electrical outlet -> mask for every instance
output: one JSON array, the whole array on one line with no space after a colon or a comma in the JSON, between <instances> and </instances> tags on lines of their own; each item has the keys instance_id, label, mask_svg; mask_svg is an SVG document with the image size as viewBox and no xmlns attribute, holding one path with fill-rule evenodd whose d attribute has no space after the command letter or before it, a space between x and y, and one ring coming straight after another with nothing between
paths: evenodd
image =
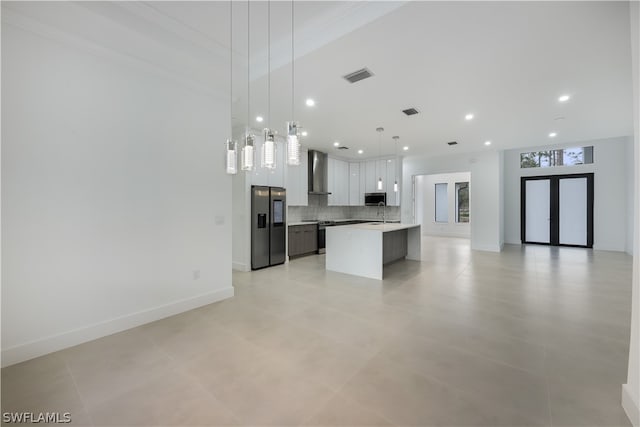
<instances>
[{"instance_id":1,"label":"electrical outlet","mask_svg":"<svg viewBox=\"0 0 640 427\"><path fill-rule=\"evenodd\" d=\"M193 273L193 278L194 280L198 280L200 277L200 270L194 270Z\"/></svg>"}]
</instances>

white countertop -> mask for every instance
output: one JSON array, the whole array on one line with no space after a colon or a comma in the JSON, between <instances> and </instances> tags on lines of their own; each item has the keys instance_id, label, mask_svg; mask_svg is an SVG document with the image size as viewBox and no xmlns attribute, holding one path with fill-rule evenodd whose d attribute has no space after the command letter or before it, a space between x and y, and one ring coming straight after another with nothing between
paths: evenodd
<instances>
[{"instance_id":1,"label":"white countertop","mask_svg":"<svg viewBox=\"0 0 640 427\"><path fill-rule=\"evenodd\" d=\"M339 227L339 230L357 229L362 230L367 230L383 232L388 232L419 227L421 225L417 224L387 223L385 224L381 223L367 223L346 225Z\"/></svg>"},{"instance_id":2,"label":"white countertop","mask_svg":"<svg viewBox=\"0 0 640 427\"><path fill-rule=\"evenodd\" d=\"M372 222L381 222L380 219L337 219L333 220L327 220L332 221L338 224L343 222L358 221L366 221L367 223ZM317 224L321 221L297 221L293 222L288 222L287 225L290 226L295 226L306 225ZM387 222L387 224L393 223L397 224L400 221L395 220L390 222Z\"/></svg>"}]
</instances>

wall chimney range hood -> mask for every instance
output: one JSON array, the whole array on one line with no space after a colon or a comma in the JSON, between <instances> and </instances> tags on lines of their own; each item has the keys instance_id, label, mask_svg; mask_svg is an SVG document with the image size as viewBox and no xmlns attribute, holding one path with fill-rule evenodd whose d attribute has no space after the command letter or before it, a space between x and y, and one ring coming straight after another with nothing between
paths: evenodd
<instances>
[{"instance_id":1,"label":"wall chimney range hood","mask_svg":"<svg viewBox=\"0 0 640 427\"><path fill-rule=\"evenodd\" d=\"M328 154L314 150L308 150L308 194L313 195L325 195L332 194L328 192Z\"/></svg>"}]
</instances>

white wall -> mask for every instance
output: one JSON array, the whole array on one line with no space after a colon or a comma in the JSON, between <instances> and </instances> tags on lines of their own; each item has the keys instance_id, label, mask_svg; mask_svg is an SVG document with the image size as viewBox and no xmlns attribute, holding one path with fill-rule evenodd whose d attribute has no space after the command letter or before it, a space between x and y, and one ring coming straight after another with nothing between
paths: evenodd
<instances>
[{"instance_id":1,"label":"white wall","mask_svg":"<svg viewBox=\"0 0 640 427\"><path fill-rule=\"evenodd\" d=\"M445 236L470 238L470 223L456 223L456 204L455 183L470 182L470 172L461 172L461 173L422 175L416 176L416 217L417 223L421 224L421 231L423 235ZM448 209L449 216L447 223L435 223L435 183L447 183ZM473 213L471 212L470 217L473 221Z\"/></svg>"},{"instance_id":2,"label":"white wall","mask_svg":"<svg viewBox=\"0 0 640 427\"><path fill-rule=\"evenodd\" d=\"M626 169L627 175L626 184L627 194L626 192L627 206L627 222L626 245L625 250L630 255L634 255L634 233L635 229L634 222L634 211L635 185L634 177L635 167L634 163L635 159L634 138L629 138L626 151Z\"/></svg>"},{"instance_id":3,"label":"white wall","mask_svg":"<svg viewBox=\"0 0 640 427\"><path fill-rule=\"evenodd\" d=\"M417 175L424 175L470 171L470 211L472 216L471 225L471 248L477 250L500 251L502 247L500 215L502 200L500 179L502 179L501 166L502 160L501 153L493 151L464 155L457 155L436 157L420 156L411 156L403 158L403 188L411 190L413 177ZM412 191L404 191L402 195L401 216L402 221L411 223L415 221L413 208Z\"/></svg>"},{"instance_id":4,"label":"white wall","mask_svg":"<svg viewBox=\"0 0 640 427\"><path fill-rule=\"evenodd\" d=\"M633 284L632 293L632 310L630 344L628 372L627 384L622 386L622 404L631 421L636 427L640 426L640 353L639 349L640 341L640 204L639 194L640 190L640 107L639 103L640 91L640 4L636 1L630 3L632 63L634 125L635 188L634 237Z\"/></svg>"},{"instance_id":5,"label":"white wall","mask_svg":"<svg viewBox=\"0 0 640 427\"><path fill-rule=\"evenodd\" d=\"M233 269L239 271L251 271L251 256L250 252L251 246L251 232L250 215L251 217L250 186L251 176L245 172L240 171L232 179L233 182L232 187L233 191L232 200L233 230L232 255L233 263Z\"/></svg>"},{"instance_id":6,"label":"white wall","mask_svg":"<svg viewBox=\"0 0 640 427\"><path fill-rule=\"evenodd\" d=\"M504 153L505 187L505 242L512 244L520 244L520 177L525 176L552 175L579 173L594 173L594 249L620 251L626 251L628 231L628 184L633 172L627 170L626 156L630 137L622 137L600 140L584 141L538 147L508 150ZM545 168L520 168L520 153L528 151L538 151L553 148L561 148L594 145L594 163L590 165L582 165Z\"/></svg>"},{"instance_id":7,"label":"white wall","mask_svg":"<svg viewBox=\"0 0 640 427\"><path fill-rule=\"evenodd\" d=\"M502 170L503 157L502 153L498 152L476 158L471 166L471 181L470 192L471 210L474 216L471 228L471 249L494 251L501 251L504 243L503 236L502 208L503 203L502 184L503 175Z\"/></svg>"},{"instance_id":8,"label":"white wall","mask_svg":"<svg viewBox=\"0 0 640 427\"><path fill-rule=\"evenodd\" d=\"M85 50L82 45L69 45L64 38L54 40L9 24L3 15L2 32L2 266L2 364L7 365L234 295L231 280L231 178L224 174L221 149L230 127L228 100L217 101L145 65Z\"/></svg>"},{"instance_id":9,"label":"white wall","mask_svg":"<svg viewBox=\"0 0 640 427\"><path fill-rule=\"evenodd\" d=\"M505 186L504 157L504 153L502 150L499 154L500 158L499 159L499 178L500 188L498 194L500 198L499 207L499 224L501 225L499 229L499 241L502 248L505 242L505 229L504 225L505 219Z\"/></svg>"}]
</instances>

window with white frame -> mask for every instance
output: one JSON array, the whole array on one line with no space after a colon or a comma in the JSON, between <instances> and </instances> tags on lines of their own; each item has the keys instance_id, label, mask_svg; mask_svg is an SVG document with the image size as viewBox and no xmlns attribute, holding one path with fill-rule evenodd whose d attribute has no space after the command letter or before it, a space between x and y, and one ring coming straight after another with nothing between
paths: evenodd
<instances>
[{"instance_id":1,"label":"window with white frame","mask_svg":"<svg viewBox=\"0 0 640 427\"><path fill-rule=\"evenodd\" d=\"M470 215L469 214L469 182L459 182L455 184L455 201L456 223L468 223Z\"/></svg>"},{"instance_id":2,"label":"window with white frame","mask_svg":"<svg viewBox=\"0 0 640 427\"><path fill-rule=\"evenodd\" d=\"M446 223L448 222L448 204L447 183L435 183L435 222Z\"/></svg>"}]
</instances>

